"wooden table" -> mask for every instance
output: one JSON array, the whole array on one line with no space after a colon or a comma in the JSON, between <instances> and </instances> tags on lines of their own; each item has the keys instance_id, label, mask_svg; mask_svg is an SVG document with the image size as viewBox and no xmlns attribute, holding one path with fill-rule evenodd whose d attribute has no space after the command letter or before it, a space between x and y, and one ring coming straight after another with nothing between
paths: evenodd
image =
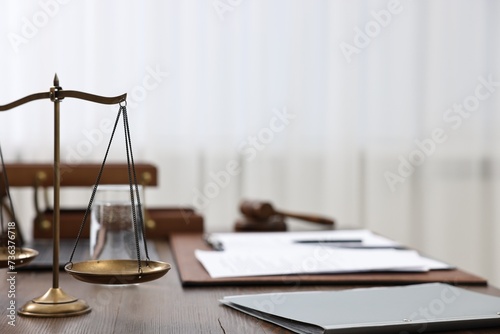
<instances>
[{"instance_id":1,"label":"wooden table","mask_svg":"<svg viewBox=\"0 0 500 334\"><path fill-rule=\"evenodd\" d=\"M238 334L243 333L289 333L288 331L220 305L218 300L224 296L229 295L250 293L309 290L334 290L348 288L352 286L300 286L296 287L274 286L248 287L197 287L183 288L179 279L168 243L162 242L157 244L157 250L163 260L172 264L173 268L168 274L158 280L140 285L121 287L94 285L80 282L62 271L60 277L60 287L66 292L87 301L92 308L90 314L66 318L31 318L16 316L15 327L9 325L7 315L8 297L7 270L0 270L0 333L34 333L38 334L49 333L183 333L191 334L202 333ZM46 292L52 285L52 272L17 272L15 288L17 308L21 307L25 302ZM500 296L500 290L490 286L465 287L471 290ZM475 333L488 334L499 333L500 329L492 329L470 330L446 332L468 334Z\"/></svg>"}]
</instances>

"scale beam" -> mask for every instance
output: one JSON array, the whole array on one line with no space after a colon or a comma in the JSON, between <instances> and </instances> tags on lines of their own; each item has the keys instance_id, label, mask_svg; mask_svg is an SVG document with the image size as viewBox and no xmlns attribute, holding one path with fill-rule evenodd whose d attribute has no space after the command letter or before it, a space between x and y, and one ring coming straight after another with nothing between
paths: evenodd
<instances>
[{"instance_id":1,"label":"scale beam","mask_svg":"<svg viewBox=\"0 0 500 334\"><path fill-rule=\"evenodd\" d=\"M87 93L78 91L66 90L67 91L62 90L58 91L58 96L61 100L66 97L80 99L89 101L102 104L117 104L126 100L127 95L126 93L119 96L113 97L105 97Z\"/></svg>"},{"instance_id":2,"label":"scale beam","mask_svg":"<svg viewBox=\"0 0 500 334\"><path fill-rule=\"evenodd\" d=\"M5 105L0 105L0 111L5 111L19 106L29 102L41 99L46 99L50 98L50 94L51 93L48 92L44 93L38 93L30 95L27 96L15 101Z\"/></svg>"},{"instance_id":3,"label":"scale beam","mask_svg":"<svg viewBox=\"0 0 500 334\"><path fill-rule=\"evenodd\" d=\"M87 93L79 91L67 90L66 91L59 87L53 87L59 89L52 89L49 92L32 94L10 103L4 105L0 105L0 111L5 111L14 108L32 101L43 99L57 99L61 100L67 97L72 98L80 99L102 104L117 104L126 100L127 95L126 93L115 97L105 97L97 95Z\"/></svg>"}]
</instances>

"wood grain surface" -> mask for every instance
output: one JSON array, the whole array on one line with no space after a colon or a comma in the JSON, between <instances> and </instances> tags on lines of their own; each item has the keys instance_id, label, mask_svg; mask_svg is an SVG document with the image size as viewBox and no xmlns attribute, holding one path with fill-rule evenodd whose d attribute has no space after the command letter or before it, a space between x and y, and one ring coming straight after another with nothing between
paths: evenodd
<instances>
[{"instance_id":1,"label":"wood grain surface","mask_svg":"<svg viewBox=\"0 0 500 334\"><path fill-rule=\"evenodd\" d=\"M168 242L157 242L157 249L162 260L171 264L174 268L162 278L152 282L131 286L107 286L87 284L74 279L66 273L61 272L60 287L66 292L87 301L92 308L90 314L66 318L31 318L16 316L15 327L9 325L7 315L8 297L7 270L3 268L0 272L0 333L21 333L25 334L62 333L184 333L188 334L205 333L235 334L248 333L289 333L288 331L220 305L218 300L227 295L292 291L317 290L332 290L343 289L355 286L337 285L253 286L237 286L183 287L181 283ZM52 273L43 272L17 272L15 288L17 308L21 307L26 301L44 294L52 285ZM500 290L490 286L463 286L468 289L500 296ZM500 333L500 329L482 329L450 332L464 334L487 334Z\"/></svg>"}]
</instances>

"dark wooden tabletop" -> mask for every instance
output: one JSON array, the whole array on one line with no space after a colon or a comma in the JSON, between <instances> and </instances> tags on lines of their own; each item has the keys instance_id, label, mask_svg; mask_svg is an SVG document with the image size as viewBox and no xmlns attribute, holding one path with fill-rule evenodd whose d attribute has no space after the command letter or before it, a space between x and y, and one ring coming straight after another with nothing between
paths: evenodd
<instances>
[{"instance_id":1,"label":"dark wooden tabletop","mask_svg":"<svg viewBox=\"0 0 500 334\"><path fill-rule=\"evenodd\" d=\"M7 296L9 288L6 278L8 270L0 269L0 333L34 333L38 334L49 333L183 333L191 334L202 333L238 334L243 333L290 333L278 327L264 322L221 305L218 300L227 295L254 293L311 290L332 290L348 288L352 286L291 286L199 287L183 288L178 275L168 243L162 242L157 244L158 252L163 260L172 264L173 269L160 279L139 285L127 286L107 286L88 284L76 280L62 271L60 277L60 287L67 293L87 301L93 310L85 315L66 318L30 318L17 315L15 321L15 327L8 324L7 307L11 299ZM15 292L17 309L26 302L43 294L52 286L52 272L23 272L16 273ZM487 334L500 333L500 328L490 329L455 331L446 333L472 334L470 333ZM465 287L471 290L500 296L500 290L490 286Z\"/></svg>"}]
</instances>

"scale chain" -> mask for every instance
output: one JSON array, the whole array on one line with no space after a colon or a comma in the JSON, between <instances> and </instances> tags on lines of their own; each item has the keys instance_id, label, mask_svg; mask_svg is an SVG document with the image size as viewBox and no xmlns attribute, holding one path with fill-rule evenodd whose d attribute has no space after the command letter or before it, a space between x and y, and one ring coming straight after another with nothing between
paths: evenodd
<instances>
[{"instance_id":1,"label":"scale chain","mask_svg":"<svg viewBox=\"0 0 500 334\"><path fill-rule=\"evenodd\" d=\"M69 260L67 264L71 264L79 241L88 216L90 212L107 159L110 149L121 115L123 114L123 118L125 137L125 143L127 159L127 167L128 171L131 201L131 205L135 235L135 243L137 255L138 267L138 271L141 276L142 272L142 268L138 233L139 229L143 232L143 238L146 260L146 264L149 265L149 257L143 222L142 207L139 193L134 160L133 156L131 138L126 105L126 101L122 101L117 115L104 158L102 163L86 210ZM139 225L137 222L137 218L136 207L134 197L134 190L133 185L135 185L135 191L137 199L137 204L139 212Z\"/></svg>"},{"instance_id":2,"label":"scale chain","mask_svg":"<svg viewBox=\"0 0 500 334\"><path fill-rule=\"evenodd\" d=\"M103 161L99 170L93 190L86 210L81 224L79 229L75 243L72 250L68 264L71 263L79 241L88 216L90 212L97 189L99 183L103 172L104 168L110 149L117 127L122 111L120 106L114 125L107 148L105 154Z\"/></svg>"},{"instance_id":3,"label":"scale chain","mask_svg":"<svg viewBox=\"0 0 500 334\"><path fill-rule=\"evenodd\" d=\"M135 186L135 190L138 204L139 226L135 226L136 224L135 216L135 212L134 213L134 227L136 231L136 242L138 258L140 258L140 253L138 236L137 232L139 228L142 232L142 236L146 260L146 264L149 265L150 258L149 257L146 238L144 224L144 220L138 187L138 184L132 148L130 129L128 119L128 115L125 104L122 108L123 108L123 112L125 131L126 146L128 145L130 153L130 163L128 164L129 174L129 179L130 177L130 169L132 170L133 178L133 183L131 179L130 182L132 192L132 184L136 185ZM134 212L135 211L135 206L134 203L132 203ZM133 195L132 198L133 201Z\"/></svg>"}]
</instances>

